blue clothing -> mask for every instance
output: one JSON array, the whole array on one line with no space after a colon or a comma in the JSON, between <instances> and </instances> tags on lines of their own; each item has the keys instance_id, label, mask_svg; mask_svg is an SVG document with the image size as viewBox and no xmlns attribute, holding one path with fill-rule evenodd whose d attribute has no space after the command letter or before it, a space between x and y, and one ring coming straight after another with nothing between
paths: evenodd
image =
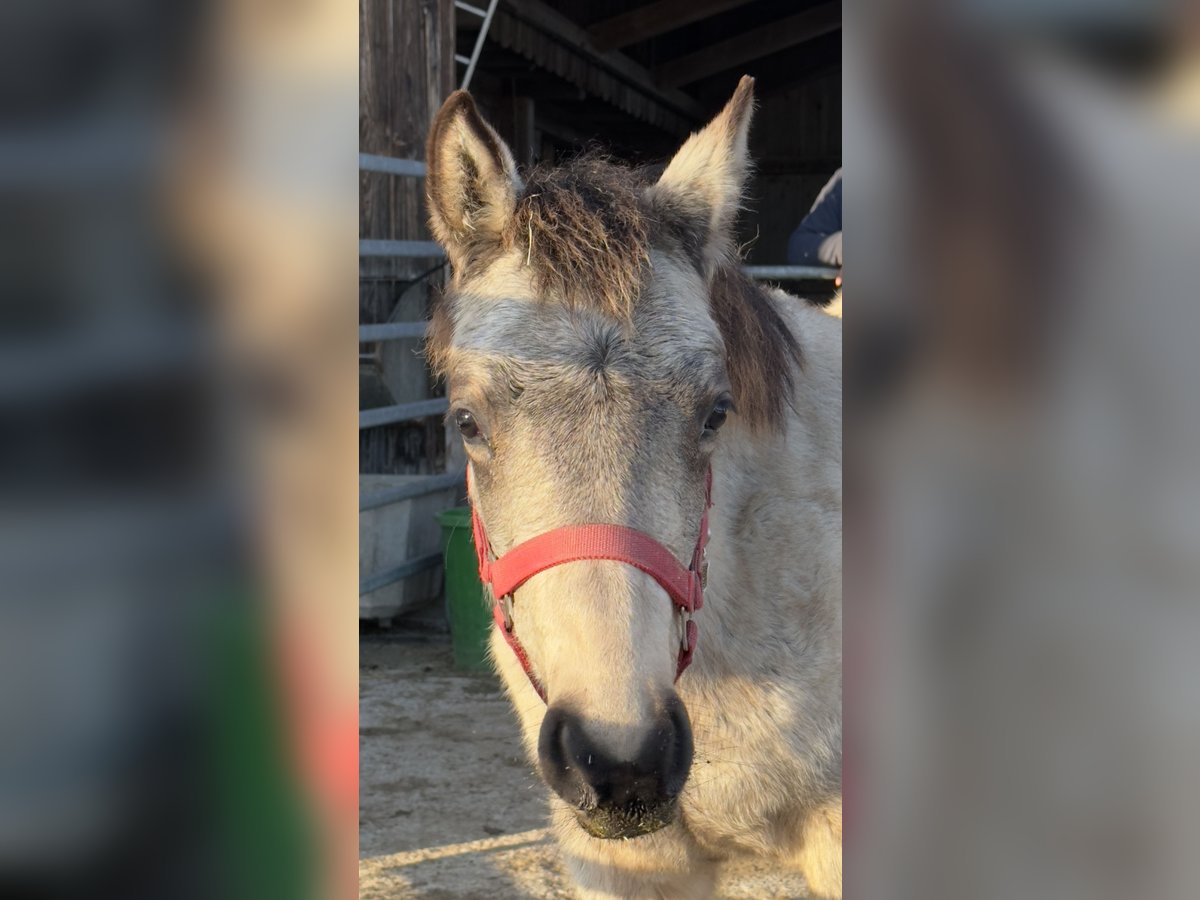
<instances>
[{"instance_id":1,"label":"blue clothing","mask_svg":"<svg viewBox=\"0 0 1200 900\"><path fill-rule=\"evenodd\" d=\"M822 265L842 267L842 169L839 168L817 197L809 213L789 238L787 258L790 265Z\"/></svg>"}]
</instances>

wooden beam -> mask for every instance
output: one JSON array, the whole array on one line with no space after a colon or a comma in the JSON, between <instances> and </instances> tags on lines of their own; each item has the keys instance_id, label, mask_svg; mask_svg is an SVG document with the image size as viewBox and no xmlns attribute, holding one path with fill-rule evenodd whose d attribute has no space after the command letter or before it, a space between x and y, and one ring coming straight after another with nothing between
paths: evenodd
<instances>
[{"instance_id":1,"label":"wooden beam","mask_svg":"<svg viewBox=\"0 0 1200 900\"><path fill-rule=\"evenodd\" d=\"M673 88L693 82L810 40L841 28L841 2L828 2L775 22L764 25L663 64L655 69L656 81L665 88Z\"/></svg>"},{"instance_id":2,"label":"wooden beam","mask_svg":"<svg viewBox=\"0 0 1200 900\"><path fill-rule=\"evenodd\" d=\"M592 140L592 136L585 134L558 121L547 118L543 107L539 112L540 117L537 123L538 129L552 138L569 145L582 147Z\"/></svg>"},{"instance_id":3,"label":"wooden beam","mask_svg":"<svg viewBox=\"0 0 1200 900\"><path fill-rule=\"evenodd\" d=\"M507 80L520 95L529 97L536 101L565 101L580 102L588 99L588 94L583 88L559 78L548 78L545 71L539 70L533 75L512 77Z\"/></svg>"},{"instance_id":4,"label":"wooden beam","mask_svg":"<svg viewBox=\"0 0 1200 900\"><path fill-rule=\"evenodd\" d=\"M612 121L604 121L594 113L598 103L583 105L572 103L564 105L540 101L537 107L537 126L542 133L575 148L586 147L599 141L610 152L618 158L629 161L664 157L678 148L680 137L617 112L625 121L615 128Z\"/></svg>"},{"instance_id":5,"label":"wooden beam","mask_svg":"<svg viewBox=\"0 0 1200 900\"><path fill-rule=\"evenodd\" d=\"M588 32L598 49L602 51L618 49L685 26L704 18L744 5L749 0L659 0L596 23L588 28Z\"/></svg>"},{"instance_id":6,"label":"wooden beam","mask_svg":"<svg viewBox=\"0 0 1200 900\"><path fill-rule=\"evenodd\" d=\"M801 159L790 156L761 157L755 156L753 170L756 175L772 176L777 175L827 175L843 164L840 157Z\"/></svg>"},{"instance_id":7,"label":"wooden beam","mask_svg":"<svg viewBox=\"0 0 1200 900\"><path fill-rule=\"evenodd\" d=\"M574 50L599 67L608 71L660 103L695 122L706 121L710 114L696 100L680 90L661 87L647 69L619 51L603 51L596 47L587 31L560 13L539 0L506 0L499 12L509 11L525 24L550 36L565 46Z\"/></svg>"},{"instance_id":8,"label":"wooden beam","mask_svg":"<svg viewBox=\"0 0 1200 900\"><path fill-rule=\"evenodd\" d=\"M832 32L807 42L797 48L787 49L756 60L748 68L755 77L755 98L765 99L777 93L840 71L842 60L842 41L840 32ZM729 99L745 69L734 68L689 85L689 91L701 101L715 108Z\"/></svg>"}]
</instances>

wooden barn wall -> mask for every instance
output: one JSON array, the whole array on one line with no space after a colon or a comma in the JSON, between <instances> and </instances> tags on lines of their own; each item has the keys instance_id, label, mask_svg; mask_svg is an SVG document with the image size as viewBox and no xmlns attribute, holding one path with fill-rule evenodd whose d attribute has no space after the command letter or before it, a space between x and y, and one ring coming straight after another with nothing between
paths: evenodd
<instances>
[{"instance_id":1,"label":"wooden barn wall","mask_svg":"<svg viewBox=\"0 0 1200 900\"><path fill-rule=\"evenodd\" d=\"M810 208L818 193L841 163L841 73L836 71L760 99L751 136L751 151L757 167L739 229L741 242L752 242L747 249L750 264L785 264L788 237Z\"/></svg>"},{"instance_id":2,"label":"wooden barn wall","mask_svg":"<svg viewBox=\"0 0 1200 900\"><path fill-rule=\"evenodd\" d=\"M453 0L360 0L360 151L399 158L424 159L427 129L437 109L456 85L455 54L455 10ZM435 259L404 260L361 259L360 268L359 314L361 323L421 320L426 316L431 288L441 284L440 274L413 285L413 279L438 263ZM360 172L360 234L362 238L428 240L423 179ZM445 433L438 418L365 430L360 433L360 472L401 473L442 471ZM435 394L420 353L420 340L412 339L361 345L371 358L360 362L360 405L366 407L424 399Z\"/></svg>"}]
</instances>

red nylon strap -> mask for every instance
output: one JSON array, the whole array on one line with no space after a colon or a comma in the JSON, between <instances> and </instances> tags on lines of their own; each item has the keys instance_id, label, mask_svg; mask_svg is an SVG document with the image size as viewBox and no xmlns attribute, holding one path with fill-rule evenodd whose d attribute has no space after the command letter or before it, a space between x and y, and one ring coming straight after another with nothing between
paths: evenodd
<instances>
[{"instance_id":1,"label":"red nylon strap","mask_svg":"<svg viewBox=\"0 0 1200 900\"><path fill-rule=\"evenodd\" d=\"M496 560L490 559L490 547L482 521L472 504L472 527L481 581L492 589L494 598L493 617L538 694L546 701L545 690L533 673L527 654L514 633L503 606L503 600L534 575L561 564L590 559L624 562L650 575L667 593L674 605L690 615L703 606L703 589L706 572L705 550L708 540L712 484L711 467L706 474L706 503L690 568L685 568L666 547L645 533L625 526L610 524L569 525L543 533L519 545ZM692 661L698 634L697 624L689 618L685 623L686 649L681 648L677 663L676 681Z\"/></svg>"},{"instance_id":2,"label":"red nylon strap","mask_svg":"<svg viewBox=\"0 0 1200 900\"><path fill-rule=\"evenodd\" d=\"M527 654L506 621L504 610L500 603L496 601L493 605L493 620L503 635L536 691L545 703L547 699L547 695L542 685L533 673Z\"/></svg>"},{"instance_id":3,"label":"red nylon strap","mask_svg":"<svg viewBox=\"0 0 1200 900\"><path fill-rule=\"evenodd\" d=\"M668 594L676 605L690 612L698 608L702 602L699 574L686 568L661 544L643 532L624 526L609 524L587 524L561 527L537 536L517 546L493 562L486 562L482 580L491 584L494 594L499 597L510 594L530 578L550 568L566 563L584 560L606 560L624 562L650 575Z\"/></svg>"}]
</instances>

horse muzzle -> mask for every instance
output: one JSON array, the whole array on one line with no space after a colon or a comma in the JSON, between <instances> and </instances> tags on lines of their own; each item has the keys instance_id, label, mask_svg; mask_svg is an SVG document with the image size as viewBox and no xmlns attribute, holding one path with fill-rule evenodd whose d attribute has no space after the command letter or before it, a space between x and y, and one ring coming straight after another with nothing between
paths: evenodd
<instances>
[{"instance_id":1,"label":"horse muzzle","mask_svg":"<svg viewBox=\"0 0 1200 900\"><path fill-rule=\"evenodd\" d=\"M648 808L638 803L623 807L598 807L590 812L576 811L576 818L581 828L592 837L603 839L629 839L657 831L673 823L677 815L677 800L667 800Z\"/></svg>"},{"instance_id":2,"label":"horse muzzle","mask_svg":"<svg viewBox=\"0 0 1200 900\"><path fill-rule=\"evenodd\" d=\"M604 839L630 838L656 831L672 823L677 818L678 800L689 774L693 755L693 740L687 713L681 701L673 695L659 708L631 759L612 754L588 732L584 717L568 707L552 706L544 717L539 739L539 762L544 781L573 808L580 825L591 836Z\"/></svg>"}]
</instances>

